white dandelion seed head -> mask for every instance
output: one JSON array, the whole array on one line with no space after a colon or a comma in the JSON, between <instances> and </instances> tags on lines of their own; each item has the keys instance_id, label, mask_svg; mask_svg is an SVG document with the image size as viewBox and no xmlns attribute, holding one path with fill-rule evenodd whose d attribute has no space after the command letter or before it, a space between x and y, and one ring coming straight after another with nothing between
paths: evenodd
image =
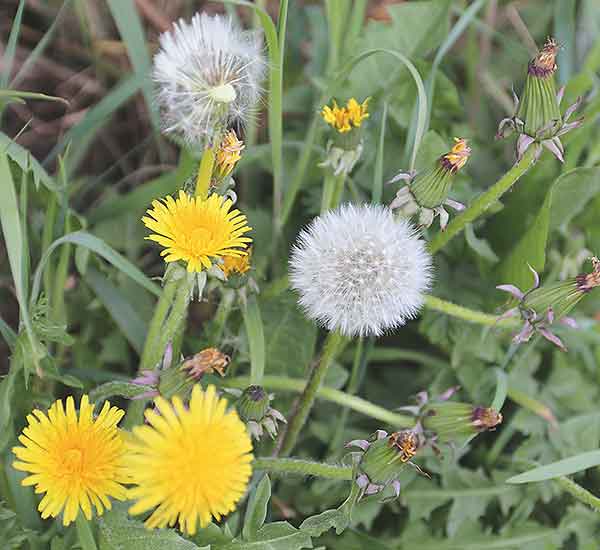
<instances>
[{"instance_id":1,"label":"white dandelion seed head","mask_svg":"<svg viewBox=\"0 0 600 550\"><path fill-rule=\"evenodd\" d=\"M231 18L217 15L211 16L203 13L194 15L190 23L180 19L172 31L163 33L160 38L160 49L154 58L153 78L157 86L156 99L161 111L164 132L178 134L189 144L194 145L206 140L211 141L216 131L222 131L222 127L234 124L244 125L252 115L259 99L266 65L264 57L261 35L256 31L244 31L233 24Z\"/></svg>"},{"instance_id":2,"label":"white dandelion seed head","mask_svg":"<svg viewBox=\"0 0 600 550\"><path fill-rule=\"evenodd\" d=\"M424 242L418 235L417 231L406 219L395 220L391 210L384 206L367 204L360 206L348 204L316 218L301 232L293 249L290 264L290 279L292 287L300 294L299 302L308 316L331 331L338 330L346 336L378 335L405 324L407 320L415 317L423 304L424 294L431 286L431 259Z\"/></svg>"}]
</instances>

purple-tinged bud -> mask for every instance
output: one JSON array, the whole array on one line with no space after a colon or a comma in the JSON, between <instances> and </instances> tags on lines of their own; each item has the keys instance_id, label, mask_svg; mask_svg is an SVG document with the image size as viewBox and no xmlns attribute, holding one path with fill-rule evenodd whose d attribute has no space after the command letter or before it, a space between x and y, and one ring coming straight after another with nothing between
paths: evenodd
<instances>
[{"instance_id":1,"label":"purple-tinged bud","mask_svg":"<svg viewBox=\"0 0 600 550\"><path fill-rule=\"evenodd\" d=\"M273 440L277 434L278 422L286 423L285 417L277 410L269 406L273 396L267 393L261 386L255 385L251 385L244 390L236 403L236 408L241 418L245 423L250 434L254 439L259 440L263 435L265 430Z\"/></svg>"}]
</instances>

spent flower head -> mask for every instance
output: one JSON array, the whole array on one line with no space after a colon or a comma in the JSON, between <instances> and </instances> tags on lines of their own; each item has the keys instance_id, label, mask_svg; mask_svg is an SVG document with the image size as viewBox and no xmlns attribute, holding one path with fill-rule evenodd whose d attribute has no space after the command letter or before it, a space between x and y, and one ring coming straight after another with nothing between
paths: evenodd
<instances>
[{"instance_id":1,"label":"spent flower head","mask_svg":"<svg viewBox=\"0 0 600 550\"><path fill-rule=\"evenodd\" d=\"M399 209L402 215L407 217L418 216L419 225L429 227L433 222L436 216L439 215L441 229L444 230L448 222L449 215L443 206L449 206L459 211L465 208L461 203L448 198L454 176L467 162L471 153L467 140L463 138L454 138L455 144L449 152L441 156L432 167L418 174L410 173L399 173L388 182L406 181L406 185L397 192L396 196L390 205L391 209Z\"/></svg>"},{"instance_id":2,"label":"spent flower head","mask_svg":"<svg viewBox=\"0 0 600 550\"><path fill-rule=\"evenodd\" d=\"M145 238L154 241L166 248L160 253L166 262L185 261L189 272L198 272L211 268L215 260L230 257L244 257L247 253L246 249L253 240L245 235L252 228L247 225L246 216L236 209L232 210L233 202L217 194L212 194L206 199L191 196L180 190L177 199L168 196L161 201L156 200L152 201L152 209L147 210L147 215L142 218L143 223L155 233Z\"/></svg>"},{"instance_id":3,"label":"spent flower head","mask_svg":"<svg viewBox=\"0 0 600 550\"><path fill-rule=\"evenodd\" d=\"M122 410L105 402L97 417L93 416L94 405L89 403L88 395L82 395L78 413L72 396L66 398L66 408L61 400L54 402L46 414L37 409L27 416L28 426L24 428L19 440L22 446L12 448L17 459L13 464L14 468L31 474L20 482L25 486L34 485L36 493L45 493L38 506L42 518L56 517L63 511L63 525L67 526L76 519L80 509L89 521L92 517L92 505L101 516L105 508L111 509L111 498L125 500L126 490L122 484L128 482L125 467L125 441L117 426L124 414Z\"/></svg>"},{"instance_id":4,"label":"spent flower head","mask_svg":"<svg viewBox=\"0 0 600 550\"><path fill-rule=\"evenodd\" d=\"M337 330L347 336L380 335L387 331L398 327L417 315L422 305L424 292L429 288L431 280L431 258L413 226L405 220L395 220L391 210L383 206L366 204L359 206L347 204L314 219L301 233L293 249L290 264L290 283L300 296L299 302L308 316L332 331Z\"/></svg>"},{"instance_id":5,"label":"spent flower head","mask_svg":"<svg viewBox=\"0 0 600 550\"><path fill-rule=\"evenodd\" d=\"M422 444L419 434L413 430L403 430L389 434L383 430L378 430L367 440L353 440L344 445L348 448L356 447L362 451L353 454L357 464L355 481L361 491L359 499L364 495L368 496L382 492L388 487L392 487L397 498L400 493L401 485L398 478L407 465L411 465L420 473L429 477L421 468L412 461Z\"/></svg>"},{"instance_id":6,"label":"spent flower head","mask_svg":"<svg viewBox=\"0 0 600 550\"><path fill-rule=\"evenodd\" d=\"M507 292L518 300L518 305L506 311L499 319L519 316L523 319L523 329L513 338L516 343L527 342L535 332L537 332L561 349L566 350L560 338L551 331L552 324L557 322L572 328L577 328L576 322L567 315L587 293L600 285L600 259L592 257L592 273L584 273L559 282L544 285L540 285L540 278L536 271L529 265L534 277L534 286L525 293L512 284L497 285L498 289Z\"/></svg>"},{"instance_id":7,"label":"spent flower head","mask_svg":"<svg viewBox=\"0 0 600 550\"><path fill-rule=\"evenodd\" d=\"M213 176L216 185L229 176L241 158L241 153L245 147L244 142L238 139L236 132L230 129L224 136L219 147L216 152L215 164Z\"/></svg>"},{"instance_id":8,"label":"spent flower head","mask_svg":"<svg viewBox=\"0 0 600 550\"><path fill-rule=\"evenodd\" d=\"M501 120L496 137L501 138L513 132L518 134L516 146L517 158L521 158L525 151L532 145L536 147L536 159L541 153L542 147L547 148L559 161L563 162L564 148L559 137L580 126L584 122L582 118L569 123L569 120L581 103L581 97L561 115L560 105L564 91L562 87L557 93L554 75L557 69L556 58L559 47L558 43L552 38L548 38L544 45L533 59L529 61L525 86L521 101L513 91L515 106L515 115Z\"/></svg>"},{"instance_id":9,"label":"spent flower head","mask_svg":"<svg viewBox=\"0 0 600 550\"><path fill-rule=\"evenodd\" d=\"M219 520L234 509L245 492L251 475L252 445L244 424L234 409L228 410L227 401L217 396L214 386L210 386L204 391L195 384L187 406L178 396L169 401L161 397L155 399L156 410L145 410L147 425L134 427L127 457L127 471L133 486L129 491L129 497L137 501L129 510L133 515L151 512L145 523L149 528L163 528L178 523L181 530L191 535L211 522L212 518Z\"/></svg>"},{"instance_id":10,"label":"spent flower head","mask_svg":"<svg viewBox=\"0 0 600 550\"><path fill-rule=\"evenodd\" d=\"M254 31L243 31L228 17L218 15L212 16L203 13L194 15L190 22L180 20L172 31L166 32L160 36L160 49L154 59L153 76L157 86L157 102L161 109L161 118L165 132L178 134L189 144L217 145L227 127L246 123L252 114L260 95L266 65L264 57L261 35Z\"/></svg>"}]
</instances>

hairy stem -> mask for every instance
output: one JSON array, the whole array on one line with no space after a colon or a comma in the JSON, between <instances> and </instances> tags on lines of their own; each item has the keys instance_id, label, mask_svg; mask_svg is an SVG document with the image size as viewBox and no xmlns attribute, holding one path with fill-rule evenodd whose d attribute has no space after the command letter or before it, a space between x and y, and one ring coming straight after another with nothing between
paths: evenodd
<instances>
[{"instance_id":1,"label":"hairy stem","mask_svg":"<svg viewBox=\"0 0 600 550\"><path fill-rule=\"evenodd\" d=\"M304 460L289 458L277 458L262 457L254 459L253 466L254 470L263 470L278 474L292 474L304 476L313 476L323 478L339 480L352 480L352 468L348 467L331 464L313 462Z\"/></svg>"},{"instance_id":2,"label":"hairy stem","mask_svg":"<svg viewBox=\"0 0 600 550\"><path fill-rule=\"evenodd\" d=\"M511 188L514 184L530 167L535 161L536 147L531 146L525 153L521 159L489 189L477 197L466 210L457 216L450 222L445 231L442 231L436 234L429 244L429 249L432 254L437 252L445 246L449 241L463 230L469 222L471 223L483 214L506 192Z\"/></svg>"},{"instance_id":3,"label":"hairy stem","mask_svg":"<svg viewBox=\"0 0 600 550\"><path fill-rule=\"evenodd\" d=\"M600 512L600 499L578 484L567 477L563 476L554 480L563 490L571 495L577 500L590 507L596 512Z\"/></svg>"},{"instance_id":4,"label":"hairy stem","mask_svg":"<svg viewBox=\"0 0 600 550\"><path fill-rule=\"evenodd\" d=\"M521 323L515 319L504 319L499 321L497 316L491 315L464 307L441 299L430 295L425 296L425 302L424 306L428 309L442 313L467 321L487 326L515 327Z\"/></svg>"}]
</instances>

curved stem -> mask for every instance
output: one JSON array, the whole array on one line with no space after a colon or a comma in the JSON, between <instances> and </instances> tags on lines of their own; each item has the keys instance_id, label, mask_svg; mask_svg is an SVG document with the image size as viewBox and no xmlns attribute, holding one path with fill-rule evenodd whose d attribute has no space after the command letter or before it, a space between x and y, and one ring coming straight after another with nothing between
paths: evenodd
<instances>
[{"instance_id":1,"label":"curved stem","mask_svg":"<svg viewBox=\"0 0 600 550\"><path fill-rule=\"evenodd\" d=\"M459 319L487 326L515 327L521 323L516 319L508 319L498 320L498 317L461 306L430 295L426 295L424 306L428 309L440 312Z\"/></svg>"},{"instance_id":2,"label":"curved stem","mask_svg":"<svg viewBox=\"0 0 600 550\"><path fill-rule=\"evenodd\" d=\"M567 477L563 476L554 480L563 490L571 495L579 501L589 506L597 512L600 512L600 498L597 497L584 488L579 485Z\"/></svg>"},{"instance_id":3,"label":"curved stem","mask_svg":"<svg viewBox=\"0 0 600 550\"><path fill-rule=\"evenodd\" d=\"M146 338L140 364L140 370L155 368L155 364L151 364L151 360L154 356L154 348L160 334L164 321L171 306L172 302L177 286L177 281L169 276L167 281L156 305L149 329Z\"/></svg>"},{"instance_id":4,"label":"curved stem","mask_svg":"<svg viewBox=\"0 0 600 550\"><path fill-rule=\"evenodd\" d=\"M203 199L207 197L209 188L211 181L215 160L215 151L213 147L207 146L204 150L200 163L196 184L195 195Z\"/></svg>"},{"instance_id":5,"label":"curved stem","mask_svg":"<svg viewBox=\"0 0 600 550\"><path fill-rule=\"evenodd\" d=\"M288 474L294 474L304 476L314 476L328 479L343 480L352 480L352 468L349 467L290 458L277 458L261 457L255 459L252 465L255 470L265 470L273 473Z\"/></svg>"},{"instance_id":6,"label":"curved stem","mask_svg":"<svg viewBox=\"0 0 600 550\"><path fill-rule=\"evenodd\" d=\"M359 397L347 394L341 391L326 387L321 387L317 392L317 397L350 409L370 417L381 421L394 427L408 427L414 425L414 420L412 416L395 413ZM304 390L306 384L305 380L291 378L280 376L264 376L262 384L267 390L301 392ZM237 378L225 379L224 384L229 387L242 389L246 387L251 383L249 377L235 377Z\"/></svg>"},{"instance_id":7,"label":"curved stem","mask_svg":"<svg viewBox=\"0 0 600 550\"><path fill-rule=\"evenodd\" d=\"M429 249L432 254L436 253L465 228L467 224L472 222L486 212L488 208L494 204L503 194L511 188L514 184L530 167L535 162L536 146L532 145L518 162L488 190L477 197L467 209L453 219L448 225L445 230L436 234L429 244Z\"/></svg>"}]
</instances>

